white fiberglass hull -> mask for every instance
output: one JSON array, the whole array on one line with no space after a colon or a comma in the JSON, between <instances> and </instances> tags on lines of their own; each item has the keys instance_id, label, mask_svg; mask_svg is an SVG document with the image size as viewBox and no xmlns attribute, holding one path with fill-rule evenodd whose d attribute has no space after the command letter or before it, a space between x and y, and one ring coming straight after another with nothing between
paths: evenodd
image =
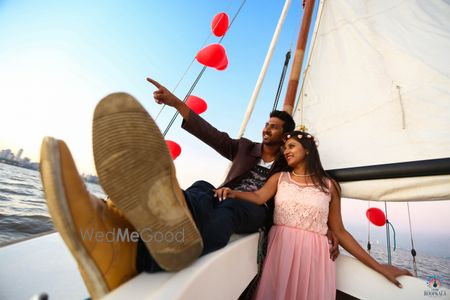
<instances>
[{"instance_id":1,"label":"white fiberglass hull","mask_svg":"<svg viewBox=\"0 0 450 300\"><path fill-rule=\"evenodd\" d=\"M104 299L237 299L257 272L256 256L257 252L258 233L246 236L235 236L227 247L202 257L189 267L177 273L162 272L153 274L142 273L109 294ZM45 293L52 299L87 299L88 293L78 272L75 262L58 234L54 233L0 248L0 299L28 299L34 295ZM400 290L379 274L365 266L353 258L341 254L337 261L337 289L356 298L365 299L430 299L427 293L431 290L424 281L413 277L403 276L398 279L404 287ZM438 299L450 299L450 291L441 287L438 292L447 294Z\"/></svg>"}]
</instances>

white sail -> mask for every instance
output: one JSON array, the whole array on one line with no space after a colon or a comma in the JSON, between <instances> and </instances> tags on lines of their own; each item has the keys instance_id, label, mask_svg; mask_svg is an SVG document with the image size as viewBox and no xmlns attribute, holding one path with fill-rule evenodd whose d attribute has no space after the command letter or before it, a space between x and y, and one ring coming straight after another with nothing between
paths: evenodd
<instances>
[{"instance_id":1,"label":"white sail","mask_svg":"<svg viewBox=\"0 0 450 300\"><path fill-rule=\"evenodd\" d=\"M377 0L372 1L350 0L322 1L314 39L300 95L300 101L294 116L297 124L304 124L320 141L320 153L325 170L442 158L450 158L450 2L438 0ZM416 196L417 183L424 178L411 179L370 180L370 187L363 182L347 182L342 184L344 197L375 200L399 201L406 200L450 199L450 175L438 176L426 176L433 188Z\"/></svg>"}]
</instances>

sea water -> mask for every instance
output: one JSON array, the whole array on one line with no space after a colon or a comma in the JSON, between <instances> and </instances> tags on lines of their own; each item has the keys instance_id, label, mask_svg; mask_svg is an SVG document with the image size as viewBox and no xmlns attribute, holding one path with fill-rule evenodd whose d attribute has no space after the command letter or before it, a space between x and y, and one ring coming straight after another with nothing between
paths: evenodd
<instances>
[{"instance_id":1,"label":"sea water","mask_svg":"<svg viewBox=\"0 0 450 300\"><path fill-rule=\"evenodd\" d=\"M45 201L41 182L39 172L10 165L0 163L0 247L15 241L29 237L38 234L54 230L54 226L48 213ZM419 253L416 258L418 273L418 277L428 281L432 276L437 275L445 286L450 287L450 257L439 257L422 254L421 249L416 249ZM405 249L397 249L392 255L392 263L397 266L408 269L412 272L412 257L409 250ZM387 262L386 248L376 244L372 246L371 255L380 262ZM101 198L106 197L100 186L96 184L86 183L88 190L92 193ZM359 241L364 248L362 241Z\"/></svg>"},{"instance_id":2,"label":"sea water","mask_svg":"<svg viewBox=\"0 0 450 300\"><path fill-rule=\"evenodd\" d=\"M0 163L0 246L10 242L28 237L37 234L54 230L53 224L49 215L45 201L39 172L2 163ZM99 185L86 183L88 190L99 197L104 197L104 193Z\"/></svg>"}]
</instances>

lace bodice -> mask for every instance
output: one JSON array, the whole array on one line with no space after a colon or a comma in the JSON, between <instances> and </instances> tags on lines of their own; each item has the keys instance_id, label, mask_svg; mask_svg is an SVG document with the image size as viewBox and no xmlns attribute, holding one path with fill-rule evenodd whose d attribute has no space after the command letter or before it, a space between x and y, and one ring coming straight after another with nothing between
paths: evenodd
<instances>
[{"instance_id":1,"label":"lace bodice","mask_svg":"<svg viewBox=\"0 0 450 300\"><path fill-rule=\"evenodd\" d=\"M329 203L331 199L331 195L325 193L315 186L303 186L293 180L288 172L283 172L280 176L278 183L278 189L275 198L274 223L278 225L285 225L319 233L326 234L328 229L327 224L329 209Z\"/></svg>"}]
</instances>

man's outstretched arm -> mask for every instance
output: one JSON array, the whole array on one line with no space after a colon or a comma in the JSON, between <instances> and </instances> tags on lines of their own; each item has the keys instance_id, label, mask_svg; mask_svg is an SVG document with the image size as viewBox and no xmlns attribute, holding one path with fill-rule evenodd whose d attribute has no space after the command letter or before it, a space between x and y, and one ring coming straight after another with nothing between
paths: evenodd
<instances>
[{"instance_id":1,"label":"man's outstretched arm","mask_svg":"<svg viewBox=\"0 0 450 300\"><path fill-rule=\"evenodd\" d=\"M190 112L190 108L183 101L177 97L165 87L156 81L148 77L147 76L147 81L153 84L157 89L157 90L153 92L153 96L155 100L158 104L164 104L175 108L186 121L188 121Z\"/></svg>"},{"instance_id":2,"label":"man's outstretched arm","mask_svg":"<svg viewBox=\"0 0 450 300\"><path fill-rule=\"evenodd\" d=\"M176 108L183 118L182 128L198 138L211 147L224 157L230 160L233 160L237 152L239 142L235 139L233 139L225 132L220 131L192 111L184 102L177 97L161 84L150 78L146 79L158 89L153 94L155 101L159 104L164 104Z\"/></svg>"}]
</instances>

